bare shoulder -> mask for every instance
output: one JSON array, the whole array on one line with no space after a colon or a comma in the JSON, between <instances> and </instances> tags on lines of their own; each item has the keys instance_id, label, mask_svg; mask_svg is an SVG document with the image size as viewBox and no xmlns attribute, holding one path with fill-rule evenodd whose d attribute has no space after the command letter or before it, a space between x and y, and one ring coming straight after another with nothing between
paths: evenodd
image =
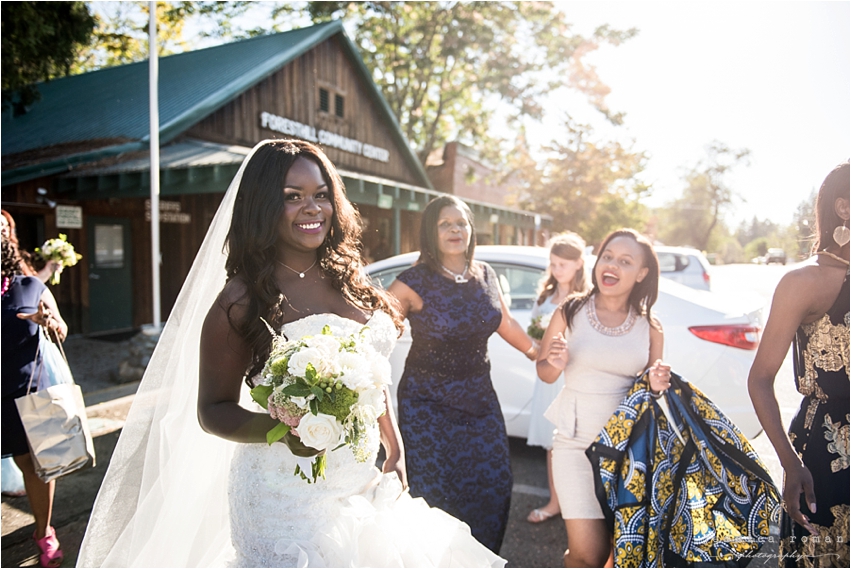
<instances>
[{"instance_id":1,"label":"bare shoulder","mask_svg":"<svg viewBox=\"0 0 851 569\"><path fill-rule=\"evenodd\" d=\"M245 316L249 301L249 289L246 283L240 278L231 278L225 285L217 298L213 308L218 308L227 314L238 320Z\"/></svg>"},{"instance_id":2,"label":"bare shoulder","mask_svg":"<svg viewBox=\"0 0 851 569\"><path fill-rule=\"evenodd\" d=\"M775 290L772 307L787 313L797 318L799 323L808 323L824 314L834 302L840 290L846 274L845 268L815 263L807 263L806 265L788 272L780 280Z\"/></svg>"}]
</instances>

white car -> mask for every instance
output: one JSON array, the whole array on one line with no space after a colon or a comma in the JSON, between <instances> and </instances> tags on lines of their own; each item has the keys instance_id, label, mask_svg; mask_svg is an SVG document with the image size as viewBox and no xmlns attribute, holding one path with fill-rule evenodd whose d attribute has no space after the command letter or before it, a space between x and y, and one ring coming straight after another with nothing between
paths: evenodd
<instances>
[{"instance_id":1,"label":"white car","mask_svg":"<svg viewBox=\"0 0 851 569\"><path fill-rule=\"evenodd\" d=\"M695 290L662 277L659 297L653 309L665 329L665 361L671 364L674 370L702 391L725 412L750 439L762 431L747 393L747 376L755 355L761 329L761 306L748 311L729 307L729 302L710 292ZM541 247L515 246L477 246L475 259L489 263L498 274L505 299L513 316L524 328L528 326L538 284L549 262L548 249ZM492 380L501 405L509 436L527 438L531 401L536 374L535 367L522 353L508 345L497 333L488 340ZM366 270L375 284L387 288L400 273L411 266L419 256L418 251L385 259L367 266ZM411 341L408 325L390 357L393 374L391 393L395 403L395 391L402 374ZM593 264L593 258L586 261L589 271Z\"/></svg>"},{"instance_id":2,"label":"white car","mask_svg":"<svg viewBox=\"0 0 851 569\"><path fill-rule=\"evenodd\" d=\"M661 276L699 290L711 290L710 265L704 254L696 249L685 247L654 246L660 265Z\"/></svg>"}]
</instances>

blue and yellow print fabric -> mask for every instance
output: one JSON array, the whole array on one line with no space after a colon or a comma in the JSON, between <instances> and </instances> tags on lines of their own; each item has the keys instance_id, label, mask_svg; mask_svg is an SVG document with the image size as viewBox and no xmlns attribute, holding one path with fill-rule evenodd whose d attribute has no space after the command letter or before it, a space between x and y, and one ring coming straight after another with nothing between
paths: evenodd
<instances>
[{"instance_id":1,"label":"blue and yellow print fabric","mask_svg":"<svg viewBox=\"0 0 851 569\"><path fill-rule=\"evenodd\" d=\"M667 415L650 393L646 376L637 381L586 453L594 467L596 492L614 539L614 559L616 567L659 567L689 563L728 563L745 565L768 538L770 521L779 519L778 493L759 458L744 435L708 398L678 375L672 374L672 386L664 396L669 411Z\"/></svg>"}]
</instances>

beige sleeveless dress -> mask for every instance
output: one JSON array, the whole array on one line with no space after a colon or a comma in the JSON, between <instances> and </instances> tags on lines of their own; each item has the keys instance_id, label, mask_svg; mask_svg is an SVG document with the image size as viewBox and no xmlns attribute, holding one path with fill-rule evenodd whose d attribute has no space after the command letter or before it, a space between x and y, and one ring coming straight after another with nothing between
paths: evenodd
<instances>
[{"instance_id":1,"label":"beige sleeveless dress","mask_svg":"<svg viewBox=\"0 0 851 569\"><path fill-rule=\"evenodd\" d=\"M555 424L557 430L553 444L553 477L563 519L600 519L604 517L595 495L592 466L585 454L586 449L600 432L648 362L650 345L650 328L647 319L631 312L623 324L614 328L606 328L597 319L593 297L574 315L572 329L564 331L568 344L568 364L564 371L565 385L544 416Z\"/></svg>"}]
</instances>

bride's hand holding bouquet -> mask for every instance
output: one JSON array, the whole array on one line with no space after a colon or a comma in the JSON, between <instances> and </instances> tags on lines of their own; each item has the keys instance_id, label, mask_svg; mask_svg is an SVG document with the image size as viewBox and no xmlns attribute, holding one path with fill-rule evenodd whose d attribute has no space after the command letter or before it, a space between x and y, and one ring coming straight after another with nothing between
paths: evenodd
<instances>
[{"instance_id":1,"label":"bride's hand holding bouquet","mask_svg":"<svg viewBox=\"0 0 851 569\"><path fill-rule=\"evenodd\" d=\"M251 391L252 398L280 422L266 434L269 445L283 439L295 456L312 459L309 476L299 464L295 472L310 483L325 475L326 453L347 446L359 462L367 461L375 430L371 428L385 412L384 387L390 383L390 364L374 349L366 336L369 332L368 327L362 328L359 333L347 336L336 334L326 325L320 334L290 341L283 335L274 334L271 352L257 384Z\"/></svg>"}]
</instances>

